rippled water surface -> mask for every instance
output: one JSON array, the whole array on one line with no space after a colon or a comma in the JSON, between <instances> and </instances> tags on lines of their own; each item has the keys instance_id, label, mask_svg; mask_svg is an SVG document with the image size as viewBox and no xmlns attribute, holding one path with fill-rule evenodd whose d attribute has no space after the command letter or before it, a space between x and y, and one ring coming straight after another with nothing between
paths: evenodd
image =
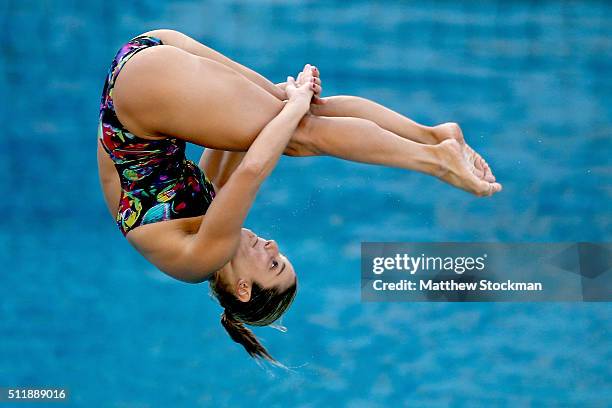
<instances>
[{"instance_id":1,"label":"rippled water surface","mask_svg":"<svg viewBox=\"0 0 612 408\"><path fill-rule=\"evenodd\" d=\"M612 404L609 304L361 304L359 296L359 243L367 241L611 241L612 76L612 6L607 2L505 2L421 5L415 2L186 1L176 2L1 2L0 89L5 96L1 105L0 180L4 190L0 223L0 312L0 386L51 385L70 388L74 406L237 406L255 403L273 407L350 406L606 406ZM458 121L470 143L487 157L506 190L491 200L475 199L423 175L323 158L283 159L262 190L246 225L265 237L273 237L293 260L300 277L300 294L283 322L290 329L285 335L267 327L257 330L274 356L295 370L289 373L257 367L225 334L218 321L220 310L206 288L171 281L142 259L125 241L106 212L97 180L95 153L99 95L108 64L121 43L145 30L161 27L179 29L278 82L310 61L321 68L326 94L353 94L371 98L426 124ZM201 151L192 147L190 155L196 159Z\"/></svg>"}]
</instances>

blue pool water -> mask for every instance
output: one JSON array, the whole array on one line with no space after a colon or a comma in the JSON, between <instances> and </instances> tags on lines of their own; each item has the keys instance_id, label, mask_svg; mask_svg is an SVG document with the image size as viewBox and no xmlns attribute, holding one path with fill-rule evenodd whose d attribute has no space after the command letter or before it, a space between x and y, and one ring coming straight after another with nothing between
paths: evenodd
<instances>
[{"instance_id":1,"label":"blue pool water","mask_svg":"<svg viewBox=\"0 0 612 408\"><path fill-rule=\"evenodd\" d=\"M612 171L612 5L606 1L454 3L445 1L426 6L413 2L267 1L93 2L65 2L0 2L3 40L0 44L0 89L5 97L1 105L0 178L4 199L0 201L0 386L46 385L69 388L74 406L142 407L263 405L272 407L485 406L608 406L612 404L611 307L607 304L362 304L359 295L359 244L363 241L612 241ZM452 120L461 123L468 141L488 159L506 190L490 200L476 199L423 175L323 158L283 159L262 190L246 224L264 237L273 237L293 260L300 277L299 297L282 322L290 329L285 335L268 327L256 330L275 357L295 370L289 373L260 368L227 338L218 321L220 309L208 294L207 286L190 286L166 278L131 249L107 214L97 180L95 156L99 95L108 64L121 43L145 30L161 27L179 29L278 82L310 61L320 66L326 94L353 94L372 98L428 125ZM192 148L189 154L196 159L201 150Z\"/></svg>"}]
</instances>

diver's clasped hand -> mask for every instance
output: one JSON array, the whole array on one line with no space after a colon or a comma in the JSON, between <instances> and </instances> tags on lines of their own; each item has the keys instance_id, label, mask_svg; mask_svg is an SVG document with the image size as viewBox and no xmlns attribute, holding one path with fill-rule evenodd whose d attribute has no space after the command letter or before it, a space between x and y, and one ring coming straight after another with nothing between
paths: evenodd
<instances>
[{"instance_id":1,"label":"diver's clasped hand","mask_svg":"<svg viewBox=\"0 0 612 408\"><path fill-rule=\"evenodd\" d=\"M315 86L314 91L314 95L311 102L313 104L321 105L325 103L325 100L321 98L322 90L322 83L320 77L320 72L316 66L310 66L312 71L312 75L314 79Z\"/></svg>"},{"instance_id":2,"label":"diver's clasped hand","mask_svg":"<svg viewBox=\"0 0 612 408\"><path fill-rule=\"evenodd\" d=\"M320 80L313 75L315 70L310 64L306 64L302 70L295 79L290 76L287 79L285 90L289 102L304 104L307 109L312 101L318 89L319 93L321 89L320 84Z\"/></svg>"},{"instance_id":3,"label":"diver's clasped hand","mask_svg":"<svg viewBox=\"0 0 612 408\"><path fill-rule=\"evenodd\" d=\"M298 87L305 84L305 83L309 83L313 93L310 103L320 105L324 104L325 100L320 97L322 92L322 88L321 84L320 73L317 67L310 64L306 64L303 69L294 80ZM293 78L289 76L285 88L286 93L288 88L286 88L289 84L289 78ZM289 96L287 93L287 97L289 100Z\"/></svg>"}]
</instances>

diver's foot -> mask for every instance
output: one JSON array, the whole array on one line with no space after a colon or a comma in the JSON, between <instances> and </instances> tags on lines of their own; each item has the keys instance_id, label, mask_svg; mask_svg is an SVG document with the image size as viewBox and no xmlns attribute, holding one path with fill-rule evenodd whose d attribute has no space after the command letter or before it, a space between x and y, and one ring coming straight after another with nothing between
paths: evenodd
<instances>
[{"instance_id":1,"label":"diver's foot","mask_svg":"<svg viewBox=\"0 0 612 408\"><path fill-rule=\"evenodd\" d=\"M433 130L434 138L439 142L446 140L456 140L461 145L465 147L464 152L467 160L473 163L475 175L484 180L490 182L495 182L496 180L487 162L475 151L466 143L461 129L457 123L448 122L431 128Z\"/></svg>"},{"instance_id":2,"label":"diver's foot","mask_svg":"<svg viewBox=\"0 0 612 408\"><path fill-rule=\"evenodd\" d=\"M502 190L501 184L493 181L488 181L485 172L476 168L475 164L479 157L477 154L464 143L463 144L453 138L449 138L436 145L440 162L441 169L437 176L442 180L454 186L478 196L490 196Z\"/></svg>"}]
</instances>

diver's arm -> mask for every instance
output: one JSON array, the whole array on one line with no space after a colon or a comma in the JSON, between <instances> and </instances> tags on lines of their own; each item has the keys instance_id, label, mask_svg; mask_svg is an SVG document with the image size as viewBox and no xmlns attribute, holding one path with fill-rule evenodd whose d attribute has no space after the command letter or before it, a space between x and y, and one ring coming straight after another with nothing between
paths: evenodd
<instances>
[{"instance_id":1,"label":"diver's arm","mask_svg":"<svg viewBox=\"0 0 612 408\"><path fill-rule=\"evenodd\" d=\"M232 257L240 241L241 229L261 185L272 171L303 116L308 112L312 91L307 91L288 101L278 115L264 127L224 186L219 192L208 209L199 229L185 249L182 264L191 269L201 271L203 280L220 268Z\"/></svg>"},{"instance_id":2,"label":"diver's arm","mask_svg":"<svg viewBox=\"0 0 612 408\"><path fill-rule=\"evenodd\" d=\"M246 153L244 152L218 150L209 148L206 148L202 154L199 162L199 166L214 185L216 191L220 191L241 162ZM326 101L320 98L321 89L320 85L321 83L318 77L319 71L313 67L312 71L315 82L318 86L315 90L311 104L322 104ZM287 82L282 82L274 85L282 91L285 96L281 99L286 99L286 93Z\"/></svg>"},{"instance_id":3,"label":"diver's arm","mask_svg":"<svg viewBox=\"0 0 612 408\"><path fill-rule=\"evenodd\" d=\"M247 152L241 152L218 150L207 148L203 153L200 159L199 166L204 172L207 178L212 182L215 187L215 191L219 192L227 182L242 160L246 153Z\"/></svg>"}]
</instances>

